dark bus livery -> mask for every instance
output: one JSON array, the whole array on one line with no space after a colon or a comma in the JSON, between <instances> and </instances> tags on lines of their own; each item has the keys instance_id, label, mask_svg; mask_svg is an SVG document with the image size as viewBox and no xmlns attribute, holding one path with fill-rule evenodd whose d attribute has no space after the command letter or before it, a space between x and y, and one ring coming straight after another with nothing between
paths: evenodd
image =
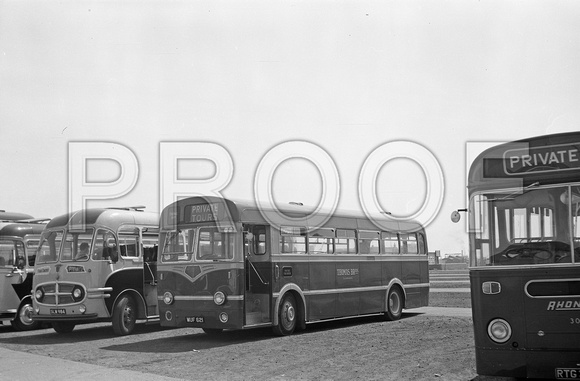
<instances>
[{"instance_id":1,"label":"dark bus livery","mask_svg":"<svg viewBox=\"0 0 580 381\"><path fill-rule=\"evenodd\" d=\"M482 375L561 379L580 379L580 133L567 133L535 137L496 146L483 152L472 164L468 179L469 199L470 275L477 372Z\"/></svg>"},{"instance_id":2,"label":"dark bus livery","mask_svg":"<svg viewBox=\"0 0 580 381\"><path fill-rule=\"evenodd\" d=\"M278 221L266 220L261 210L251 203L213 197L192 197L175 202L163 210L160 223L160 250L158 260L158 286L160 321L164 327L198 327L211 334L224 330L271 326L277 334L288 335L310 323L350 317L382 314L393 320L400 318L403 309L428 305L429 284L426 236L422 226L412 223L391 223L392 231L381 230L365 217L335 214L321 227L308 226L306 218L308 214L302 206L289 206L284 213L306 222L288 223L284 217Z\"/></svg>"}]
</instances>

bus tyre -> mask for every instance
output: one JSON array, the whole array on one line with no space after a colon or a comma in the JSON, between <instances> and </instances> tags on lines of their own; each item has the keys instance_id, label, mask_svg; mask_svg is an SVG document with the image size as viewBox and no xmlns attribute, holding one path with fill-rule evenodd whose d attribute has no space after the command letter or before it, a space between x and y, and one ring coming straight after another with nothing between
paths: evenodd
<instances>
[{"instance_id":1,"label":"bus tyre","mask_svg":"<svg viewBox=\"0 0 580 381\"><path fill-rule=\"evenodd\" d=\"M274 332L279 335L291 335L295 329L297 324L298 312L296 308L296 302L295 298L291 293L287 293L283 298L278 311L278 325L274 326Z\"/></svg>"},{"instance_id":2,"label":"bus tyre","mask_svg":"<svg viewBox=\"0 0 580 381\"><path fill-rule=\"evenodd\" d=\"M389 291L387 296L386 311L385 315L387 319L392 321L400 319L402 314L403 304L403 297L401 292L398 287L392 287Z\"/></svg>"},{"instance_id":3,"label":"bus tyre","mask_svg":"<svg viewBox=\"0 0 580 381\"><path fill-rule=\"evenodd\" d=\"M59 321L60 322L52 322L52 326L55 331L60 334L69 333L73 331L75 327L75 323Z\"/></svg>"},{"instance_id":4,"label":"bus tyre","mask_svg":"<svg viewBox=\"0 0 580 381\"><path fill-rule=\"evenodd\" d=\"M31 302L28 300L24 300L20 305L14 320L11 321L11 324L14 329L18 331L25 331L32 330L36 329L40 327L41 323L37 321L33 321L31 317L33 313L33 308Z\"/></svg>"},{"instance_id":5,"label":"bus tyre","mask_svg":"<svg viewBox=\"0 0 580 381\"><path fill-rule=\"evenodd\" d=\"M134 299L127 295L123 295L118 301L114 307L113 311L112 322L114 332L118 335L128 335L132 333L135 327L137 318L137 311Z\"/></svg>"}]
</instances>

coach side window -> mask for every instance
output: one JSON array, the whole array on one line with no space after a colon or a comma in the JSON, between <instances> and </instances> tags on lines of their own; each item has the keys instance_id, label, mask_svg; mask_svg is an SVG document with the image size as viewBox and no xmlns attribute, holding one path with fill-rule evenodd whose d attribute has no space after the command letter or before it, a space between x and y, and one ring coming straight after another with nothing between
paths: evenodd
<instances>
[{"instance_id":1,"label":"coach side window","mask_svg":"<svg viewBox=\"0 0 580 381\"><path fill-rule=\"evenodd\" d=\"M293 227L281 226L280 243L280 253L306 253L306 229L302 227Z\"/></svg>"},{"instance_id":2,"label":"coach side window","mask_svg":"<svg viewBox=\"0 0 580 381\"><path fill-rule=\"evenodd\" d=\"M421 233L419 233L417 234L418 238L418 252L421 254L427 254L427 251L425 239L424 235Z\"/></svg>"},{"instance_id":3,"label":"coach side window","mask_svg":"<svg viewBox=\"0 0 580 381\"><path fill-rule=\"evenodd\" d=\"M138 244L139 228L123 228L119 230L119 246L120 252L122 257L138 257L139 255Z\"/></svg>"},{"instance_id":4,"label":"coach side window","mask_svg":"<svg viewBox=\"0 0 580 381\"><path fill-rule=\"evenodd\" d=\"M335 230L328 228L321 228L323 229L318 229L309 234L308 239L309 253L314 254L334 254L334 246Z\"/></svg>"},{"instance_id":5,"label":"coach side window","mask_svg":"<svg viewBox=\"0 0 580 381\"><path fill-rule=\"evenodd\" d=\"M110 231L103 229L98 229L93 247L92 258L95 260L110 260L114 263L118 261L117 242L114 234Z\"/></svg>"},{"instance_id":6,"label":"coach side window","mask_svg":"<svg viewBox=\"0 0 580 381\"><path fill-rule=\"evenodd\" d=\"M383 253L390 254L399 254L399 238L397 233L391 232L383 232L381 233L383 245Z\"/></svg>"},{"instance_id":7,"label":"coach side window","mask_svg":"<svg viewBox=\"0 0 580 381\"><path fill-rule=\"evenodd\" d=\"M415 233L409 233L407 234L400 234L401 246L401 253L404 254L418 254L417 237Z\"/></svg>"},{"instance_id":8,"label":"coach side window","mask_svg":"<svg viewBox=\"0 0 580 381\"><path fill-rule=\"evenodd\" d=\"M360 254L378 254L379 252L380 233L377 231L359 231L359 250Z\"/></svg>"},{"instance_id":9,"label":"coach side window","mask_svg":"<svg viewBox=\"0 0 580 381\"><path fill-rule=\"evenodd\" d=\"M336 229L335 252L338 254L357 254L356 239L356 234L355 230L345 229Z\"/></svg>"}]
</instances>

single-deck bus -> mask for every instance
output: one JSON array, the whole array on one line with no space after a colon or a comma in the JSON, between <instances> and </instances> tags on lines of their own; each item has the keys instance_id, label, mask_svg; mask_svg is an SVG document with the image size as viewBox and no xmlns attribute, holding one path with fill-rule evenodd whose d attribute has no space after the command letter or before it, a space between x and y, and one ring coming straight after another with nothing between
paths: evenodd
<instances>
[{"instance_id":1,"label":"single-deck bus","mask_svg":"<svg viewBox=\"0 0 580 381\"><path fill-rule=\"evenodd\" d=\"M35 252L39 243L40 235L46 224L47 220L35 220L13 221L6 218L20 217L33 218L27 215L5 214L0 212L0 318L1 322L10 322L15 329L23 331L38 328L40 324L31 320L32 309L32 301L30 293L34 271Z\"/></svg>"},{"instance_id":2,"label":"single-deck bus","mask_svg":"<svg viewBox=\"0 0 580 381\"><path fill-rule=\"evenodd\" d=\"M470 275L477 372L482 375L562 379L580 379L580 133L566 133L529 138L496 146L483 152L471 165L468 182L469 204Z\"/></svg>"},{"instance_id":3,"label":"single-deck bus","mask_svg":"<svg viewBox=\"0 0 580 381\"><path fill-rule=\"evenodd\" d=\"M132 332L138 319L158 322L155 261L157 250L159 214L145 212L139 208L86 209L56 217L50 221L42 234L36 258L34 283L32 288L34 313L31 318L35 321L50 322L57 333L70 333L76 324L101 321L111 321L116 335L126 335Z\"/></svg>"},{"instance_id":4,"label":"single-deck bus","mask_svg":"<svg viewBox=\"0 0 580 381\"><path fill-rule=\"evenodd\" d=\"M389 230L379 229L368 218L335 214L322 226L314 228L307 223L288 223L270 210L268 221L254 204L213 197L194 197L176 201L163 210L160 222L160 248L158 260L158 292L161 325L167 327L199 327L209 334L224 330L271 326L276 334L288 335L310 323L350 317L384 314L388 319L399 319L404 309L428 305L429 284L426 236L422 226L412 223L389 223ZM290 206L283 212L306 222L307 212L300 206Z\"/></svg>"}]
</instances>

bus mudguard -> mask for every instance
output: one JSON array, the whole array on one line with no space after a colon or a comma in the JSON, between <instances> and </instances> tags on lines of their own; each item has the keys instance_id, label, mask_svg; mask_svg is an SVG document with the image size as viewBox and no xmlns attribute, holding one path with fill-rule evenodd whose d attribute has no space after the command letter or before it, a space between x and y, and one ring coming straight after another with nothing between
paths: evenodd
<instances>
[{"instance_id":1,"label":"bus mudguard","mask_svg":"<svg viewBox=\"0 0 580 381\"><path fill-rule=\"evenodd\" d=\"M301 309L300 318L298 323L300 328L304 329L305 323L305 316L307 316L306 309L306 302L305 297L302 291L299 286L293 283L286 283L281 289L278 293L273 293L273 297L275 298L275 302L273 306L273 325L275 326L279 324L278 317L278 311L281 302L284 296L288 292L292 292L300 297L295 299L301 302Z\"/></svg>"}]
</instances>

